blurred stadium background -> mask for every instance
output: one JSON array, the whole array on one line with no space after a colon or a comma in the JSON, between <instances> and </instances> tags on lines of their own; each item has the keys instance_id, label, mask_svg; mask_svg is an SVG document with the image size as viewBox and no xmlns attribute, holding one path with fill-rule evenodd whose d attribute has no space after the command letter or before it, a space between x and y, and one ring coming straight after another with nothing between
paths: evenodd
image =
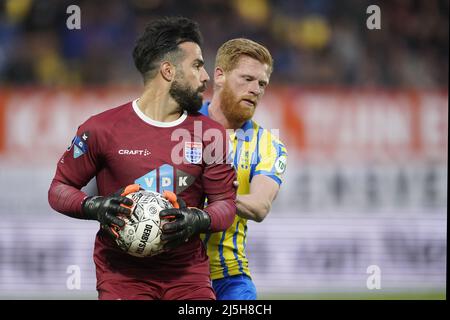
<instances>
[{"instance_id":1,"label":"blurred stadium background","mask_svg":"<svg viewBox=\"0 0 450 320\"><path fill-rule=\"evenodd\" d=\"M289 159L285 182L268 218L262 224L250 223L247 249L254 278L261 299L446 299L448 113L449 1L422 0L371 1L359 0L234 0L146 0L76 1L54 0L0 0L0 299L96 299L92 252L97 223L68 218L53 211L47 203L47 191L58 159L70 142L78 126L91 115L136 98L142 87L140 77L133 67L131 52L136 38L149 20L164 15L184 15L199 21L205 40L203 51L208 72L212 75L215 52L224 41L236 37L247 37L265 44L272 52L275 62L271 83L255 117L265 128L278 130L288 149ZM81 7L81 30L68 30L66 9L71 3ZM381 30L368 30L366 9L371 3L381 7ZM368 268L377 265L381 272L381 289L367 288ZM80 289L70 290L67 283L72 265L78 266L81 273Z\"/></svg>"}]
</instances>

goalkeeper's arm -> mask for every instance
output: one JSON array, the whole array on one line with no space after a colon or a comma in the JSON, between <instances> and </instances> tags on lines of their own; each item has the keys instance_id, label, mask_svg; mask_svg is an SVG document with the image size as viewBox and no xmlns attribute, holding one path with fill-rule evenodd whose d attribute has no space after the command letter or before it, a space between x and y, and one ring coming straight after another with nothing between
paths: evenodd
<instances>
[{"instance_id":1,"label":"goalkeeper's arm","mask_svg":"<svg viewBox=\"0 0 450 320\"><path fill-rule=\"evenodd\" d=\"M123 220L116 218L117 214L122 214L126 215L130 214L130 209L123 206L131 206L134 202L125 196L130 193L139 190L139 185L131 185L121 189L109 196L88 196L83 192L75 187L55 179L54 178L48 192L48 198L50 206L55 210L66 215L74 218L92 220L97 220L103 225L109 225L114 224L120 227L123 226Z\"/></svg>"},{"instance_id":2,"label":"goalkeeper's arm","mask_svg":"<svg viewBox=\"0 0 450 320\"><path fill-rule=\"evenodd\" d=\"M234 219L235 204L234 199L223 200L214 202L204 210L197 208L190 207L188 208L183 200L172 193L165 192L164 195L174 205L174 209L165 209L160 212L160 219L169 221L162 226L163 233L160 240L166 241L165 249L171 249L187 241L194 235L201 233L212 232L216 232L220 230L225 230L230 227Z\"/></svg>"}]
</instances>

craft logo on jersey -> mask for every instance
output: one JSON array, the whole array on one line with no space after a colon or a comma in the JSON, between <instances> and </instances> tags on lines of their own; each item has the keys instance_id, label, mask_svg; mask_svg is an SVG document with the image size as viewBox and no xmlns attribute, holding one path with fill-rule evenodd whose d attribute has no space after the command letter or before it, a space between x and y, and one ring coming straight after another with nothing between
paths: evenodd
<instances>
[{"instance_id":1,"label":"craft logo on jersey","mask_svg":"<svg viewBox=\"0 0 450 320\"><path fill-rule=\"evenodd\" d=\"M152 153L147 149L122 149L118 150L118 152L119 155L133 156L133 155L146 156L150 155Z\"/></svg>"},{"instance_id":2,"label":"craft logo on jersey","mask_svg":"<svg viewBox=\"0 0 450 320\"><path fill-rule=\"evenodd\" d=\"M200 142L185 142L184 150L184 154L185 160L189 162L189 163L196 164L200 163L202 159L202 143Z\"/></svg>"},{"instance_id":3,"label":"craft logo on jersey","mask_svg":"<svg viewBox=\"0 0 450 320\"><path fill-rule=\"evenodd\" d=\"M73 145L73 158L77 158L81 156L87 152L88 148L87 142L89 137L89 132L85 132L80 135L81 136L76 136L72 141L71 147L68 148L69 151Z\"/></svg>"},{"instance_id":4,"label":"craft logo on jersey","mask_svg":"<svg viewBox=\"0 0 450 320\"><path fill-rule=\"evenodd\" d=\"M149 172L141 177L137 178L134 182L140 185L144 190L151 191L161 193L165 190L173 192L179 194L187 188L194 183L195 179L194 177L186 173L167 164L165 164Z\"/></svg>"}]
</instances>

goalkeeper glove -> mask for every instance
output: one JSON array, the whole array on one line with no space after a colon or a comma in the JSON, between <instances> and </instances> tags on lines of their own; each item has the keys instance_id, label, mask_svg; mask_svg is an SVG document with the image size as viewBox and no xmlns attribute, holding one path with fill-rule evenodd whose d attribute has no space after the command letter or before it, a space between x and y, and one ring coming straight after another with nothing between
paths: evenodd
<instances>
[{"instance_id":1,"label":"goalkeeper glove","mask_svg":"<svg viewBox=\"0 0 450 320\"><path fill-rule=\"evenodd\" d=\"M140 189L139 184L133 184L119 190L113 194L108 196L92 196L85 199L82 204L82 212L87 220L96 220L100 222L102 228L113 238L117 239L119 235L118 235L117 230L123 227L126 223L120 218L116 216L120 214L128 216L131 214L131 207L134 201L126 197L129 193L136 192Z\"/></svg>"},{"instance_id":2,"label":"goalkeeper glove","mask_svg":"<svg viewBox=\"0 0 450 320\"><path fill-rule=\"evenodd\" d=\"M165 191L163 195L173 204L174 208L170 209L165 209L160 212L160 219L170 221L162 224L162 231L161 240L166 242L164 249L168 250L172 249L189 240L190 237L196 234L208 232L211 222L210 215L206 212L197 208L187 207L185 203L181 198L177 198L175 194Z\"/></svg>"}]
</instances>

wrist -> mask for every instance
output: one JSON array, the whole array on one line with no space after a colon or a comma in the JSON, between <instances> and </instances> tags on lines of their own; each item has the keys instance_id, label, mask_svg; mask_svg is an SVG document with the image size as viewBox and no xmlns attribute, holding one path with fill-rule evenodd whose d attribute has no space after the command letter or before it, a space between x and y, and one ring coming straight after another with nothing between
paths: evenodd
<instances>
[{"instance_id":1,"label":"wrist","mask_svg":"<svg viewBox=\"0 0 450 320\"><path fill-rule=\"evenodd\" d=\"M209 215L206 211L196 208L194 208L196 216L197 214L198 224L198 232L200 233L204 233L209 231L211 223L211 219Z\"/></svg>"},{"instance_id":2,"label":"wrist","mask_svg":"<svg viewBox=\"0 0 450 320\"><path fill-rule=\"evenodd\" d=\"M97 201L94 201L97 199L102 197L99 196L88 196L82 201L81 210L85 219L90 220L96 220L96 212L98 208Z\"/></svg>"}]
</instances>

